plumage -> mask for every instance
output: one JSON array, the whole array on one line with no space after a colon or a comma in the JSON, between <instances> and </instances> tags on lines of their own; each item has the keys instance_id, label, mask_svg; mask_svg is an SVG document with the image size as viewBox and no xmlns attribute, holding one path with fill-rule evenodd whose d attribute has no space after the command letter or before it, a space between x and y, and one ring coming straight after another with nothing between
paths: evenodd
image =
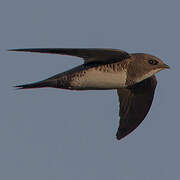
<instances>
[{"instance_id":1,"label":"plumage","mask_svg":"<svg viewBox=\"0 0 180 180\"><path fill-rule=\"evenodd\" d=\"M35 49L31 48L33 49L10 49L9 51L29 52L39 53L58 54L63 55L67 55L79 57L84 59L84 63L93 62L103 62L110 61L114 62L115 61L119 61L130 57L129 53L126 52L121 50L113 49L94 48L85 49L81 48L82 49L72 48L51 48L43 49L39 48Z\"/></svg>"},{"instance_id":2,"label":"plumage","mask_svg":"<svg viewBox=\"0 0 180 180\"><path fill-rule=\"evenodd\" d=\"M141 82L134 85L133 86L117 90L118 96L119 96L120 108L119 114L120 118L119 127L116 135L118 140L122 139L123 137L127 135L135 129L144 119L149 110L152 103L153 98L155 89L157 84L157 81L155 76L149 77L151 78L146 79Z\"/></svg>"},{"instance_id":3,"label":"plumage","mask_svg":"<svg viewBox=\"0 0 180 180\"><path fill-rule=\"evenodd\" d=\"M93 49L52 48L47 49L12 49L8 51L31 52L46 53L76 56L84 59L84 64L81 65L64 72L51 77L42 81L37 82L29 84L15 86L19 89L39 88L46 87L50 87L63 89L76 90L89 90L96 89L94 90L109 89L117 89L117 93L119 97L120 106L119 107L119 117L120 115L119 127L116 136L119 141L121 139L133 131L144 119L148 112L150 108L152 103L157 82L155 74L161 70L169 68L169 66L165 64L158 58L154 56L147 54L140 53L130 54L124 51L115 49Z\"/></svg>"}]
</instances>

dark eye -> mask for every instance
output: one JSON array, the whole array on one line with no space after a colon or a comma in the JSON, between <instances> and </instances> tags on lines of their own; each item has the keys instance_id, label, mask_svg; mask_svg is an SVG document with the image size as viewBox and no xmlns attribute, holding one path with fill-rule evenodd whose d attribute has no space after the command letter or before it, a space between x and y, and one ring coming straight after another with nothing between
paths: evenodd
<instances>
[{"instance_id":1,"label":"dark eye","mask_svg":"<svg viewBox=\"0 0 180 180\"><path fill-rule=\"evenodd\" d=\"M147 61L149 62L149 64L153 65L157 65L158 63L158 61L151 59Z\"/></svg>"}]
</instances>

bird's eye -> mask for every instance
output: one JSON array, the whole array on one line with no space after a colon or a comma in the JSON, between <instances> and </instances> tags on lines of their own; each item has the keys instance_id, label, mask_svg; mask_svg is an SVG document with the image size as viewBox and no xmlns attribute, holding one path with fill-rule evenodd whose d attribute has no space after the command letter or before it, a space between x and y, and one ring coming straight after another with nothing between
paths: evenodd
<instances>
[{"instance_id":1,"label":"bird's eye","mask_svg":"<svg viewBox=\"0 0 180 180\"><path fill-rule=\"evenodd\" d=\"M147 61L149 62L149 64L153 65L157 65L158 63L158 61L151 59Z\"/></svg>"}]
</instances>

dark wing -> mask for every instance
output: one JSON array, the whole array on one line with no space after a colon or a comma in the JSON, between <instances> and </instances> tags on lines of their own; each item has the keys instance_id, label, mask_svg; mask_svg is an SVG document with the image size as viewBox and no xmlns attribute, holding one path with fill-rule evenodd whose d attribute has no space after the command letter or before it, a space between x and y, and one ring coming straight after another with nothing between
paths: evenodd
<instances>
[{"instance_id":1,"label":"dark wing","mask_svg":"<svg viewBox=\"0 0 180 180\"><path fill-rule=\"evenodd\" d=\"M65 55L76 56L82 58L83 58L85 63L92 62L101 62L105 63L111 61L109 62L114 62L123 60L129 58L130 56L131 55L126 52L121 50L113 49L109 49L93 48L85 49L67 48L49 48L45 49L46 48L42 49L11 49L8 51L12 51L31 52L43 53L58 54Z\"/></svg>"},{"instance_id":2,"label":"dark wing","mask_svg":"<svg viewBox=\"0 0 180 180\"><path fill-rule=\"evenodd\" d=\"M154 94L155 89L157 84L157 81L155 76L153 76L141 82L130 87L129 88L119 89L117 91L119 97L120 107L119 116L120 114L120 121L118 130L116 135L118 140L122 139L124 137L130 133L143 121L149 110L151 106Z\"/></svg>"}]
</instances>

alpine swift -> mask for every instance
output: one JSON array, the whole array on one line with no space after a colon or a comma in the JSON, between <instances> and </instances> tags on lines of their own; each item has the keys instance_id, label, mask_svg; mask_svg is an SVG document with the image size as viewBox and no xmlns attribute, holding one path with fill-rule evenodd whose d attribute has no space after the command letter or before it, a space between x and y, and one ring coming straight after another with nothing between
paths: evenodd
<instances>
[{"instance_id":1,"label":"alpine swift","mask_svg":"<svg viewBox=\"0 0 180 180\"><path fill-rule=\"evenodd\" d=\"M65 48L48 48L44 49L11 49L8 51L34 52L41 53L45 53L67 55L76 56L84 59L84 63L83 64L64 72L58 74L47 79L37 82L29 84L14 86L19 89L39 88L48 87L64 89L75 90L101 90L116 89L118 94L120 103L119 108L119 117L120 115L119 127L116 136L119 141L121 139L130 133L143 121L149 110L152 103L153 98L157 82L155 75L158 72L164 69L169 69L169 66L167 65L161 60L153 55L141 53L135 53L131 54L121 50L115 49L109 49L93 48L87 49Z\"/></svg>"}]
</instances>

